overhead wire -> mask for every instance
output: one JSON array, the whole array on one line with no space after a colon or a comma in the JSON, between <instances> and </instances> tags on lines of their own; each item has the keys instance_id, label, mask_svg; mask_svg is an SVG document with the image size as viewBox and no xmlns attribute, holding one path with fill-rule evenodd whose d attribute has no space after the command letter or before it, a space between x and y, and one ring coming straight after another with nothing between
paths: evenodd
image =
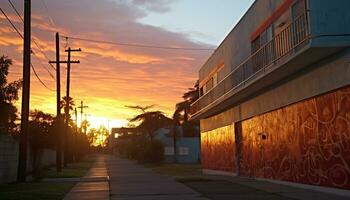
<instances>
[{"instance_id":1,"label":"overhead wire","mask_svg":"<svg viewBox=\"0 0 350 200\"><path fill-rule=\"evenodd\" d=\"M50 22L52 26L56 27L55 23L53 19L50 15L49 13L50 13L47 5L45 1L46 0L41 0L42 4L43 4L46 11L46 14L49 19Z\"/></svg>"},{"instance_id":2,"label":"overhead wire","mask_svg":"<svg viewBox=\"0 0 350 200\"><path fill-rule=\"evenodd\" d=\"M16 13L19 18L21 19L22 23L24 23L24 19L23 18L16 7L11 1L12 0L8 0L8 1L13 9ZM48 61L51 61L50 60L47 55L42 49L36 41L35 39L31 39L41 53ZM54 69L55 71L55 67L50 63L49 63L50 67Z\"/></svg>"},{"instance_id":3,"label":"overhead wire","mask_svg":"<svg viewBox=\"0 0 350 200\"><path fill-rule=\"evenodd\" d=\"M30 64L32 69L34 73L34 74L41 84L47 89L53 92L56 91L52 89L47 86L41 79L37 73L32 63Z\"/></svg>"},{"instance_id":4,"label":"overhead wire","mask_svg":"<svg viewBox=\"0 0 350 200\"><path fill-rule=\"evenodd\" d=\"M3 10L1 7L0 10L7 20L11 25L12 27L18 34L23 40L24 38L22 34L13 23L11 20ZM33 70L34 74L41 84L46 88L51 91L55 91L55 90L50 89L41 79L37 73L32 63L30 63L31 67Z\"/></svg>"},{"instance_id":5,"label":"overhead wire","mask_svg":"<svg viewBox=\"0 0 350 200\"><path fill-rule=\"evenodd\" d=\"M126 46L142 48L164 49L173 50L179 50L198 51L212 51L216 49L210 48L198 48L180 47L161 46L153 45L138 44L126 43L117 42L102 40L98 40L83 38L80 37L64 36L63 35L60 37L68 39L77 40L95 43L109 44L113 45L122 46Z\"/></svg>"}]
</instances>

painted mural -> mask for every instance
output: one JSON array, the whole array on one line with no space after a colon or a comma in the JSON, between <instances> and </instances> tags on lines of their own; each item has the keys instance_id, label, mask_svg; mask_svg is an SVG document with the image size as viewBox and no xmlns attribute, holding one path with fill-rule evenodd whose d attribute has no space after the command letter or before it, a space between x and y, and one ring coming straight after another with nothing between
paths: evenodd
<instances>
[{"instance_id":1,"label":"painted mural","mask_svg":"<svg viewBox=\"0 0 350 200\"><path fill-rule=\"evenodd\" d=\"M240 165L240 174L244 176L274 179L299 183L347 189L350 189L350 87L286 107L242 122L242 141Z\"/></svg>"},{"instance_id":2,"label":"painted mural","mask_svg":"<svg viewBox=\"0 0 350 200\"><path fill-rule=\"evenodd\" d=\"M234 125L224 127L220 128L207 132L201 133L201 162L204 169L216 170L230 172L236 172L235 157L236 157L235 146Z\"/></svg>"}]
</instances>

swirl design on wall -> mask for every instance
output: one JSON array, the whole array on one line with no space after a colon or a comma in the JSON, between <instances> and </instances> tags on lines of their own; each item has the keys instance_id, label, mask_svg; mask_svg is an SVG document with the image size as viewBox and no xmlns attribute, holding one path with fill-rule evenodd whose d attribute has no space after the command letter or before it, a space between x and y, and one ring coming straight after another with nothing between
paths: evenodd
<instances>
[{"instance_id":1,"label":"swirl design on wall","mask_svg":"<svg viewBox=\"0 0 350 200\"><path fill-rule=\"evenodd\" d=\"M202 167L205 169L224 171L231 172L236 172L236 167L235 162L236 160L234 128L234 124L229 126L223 127L212 131L201 133L201 159Z\"/></svg>"},{"instance_id":2,"label":"swirl design on wall","mask_svg":"<svg viewBox=\"0 0 350 200\"><path fill-rule=\"evenodd\" d=\"M240 165L240 175L244 176L273 179L293 182L346 189L350 189L350 87L343 89L304 101L246 120L242 122L242 145ZM267 134L265 141L261 136L261 132Z\"/></svg>"}]
</instances>

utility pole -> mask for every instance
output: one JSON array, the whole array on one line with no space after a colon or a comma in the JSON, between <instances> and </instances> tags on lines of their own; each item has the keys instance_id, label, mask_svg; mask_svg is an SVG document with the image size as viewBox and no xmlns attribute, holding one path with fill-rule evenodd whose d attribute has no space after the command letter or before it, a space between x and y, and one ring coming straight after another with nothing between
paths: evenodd
<instances>
[{"instance_id":1,"label":"utility pole","mask_svg":"<svg viewBox=\"0 0 350 200\"><path fill-rule=\"evenodd\" d=\"M28 135L29 110L30 94L30 79L31 47L31 0L24 0L24 43L23 48L24 46L23 55L23 81L22 96L21 119L21 131L19 151L18 173L17 180L19 182L25 182L26 180L27 153Z\"/></svg>"},{"instance_id":2,"label":"utility pole","mask_svg":"<svg viewBox=\"0 0 350 200\"><path fill-rule=\"evenodd\" d=\"M59 33L57 32L55 36L56 36L56 60L54 61L49 61L49 63L55 63L56 65L56 113L57 113L56 120L56 127L57 125L56 132L56 137L57 142L56 147L56 168L57 172L61 172L62 170L62 139L61 134L60 132L62 127L60 101L61 97L60 78L60 54L59 37Z\"/></svg>"},{"instance_id":3,"label":"utility pole","mask_svg":"<svg viewBox=\"0 0 350 200\"><path fill-rule=\"evenodd\" d=\"M74 161L76 161L78 157L77 147L79 148L80 147L80 143L78 143L78 119L77 108L74 108L75 120L75 129L74 140L74 144L77 144L78 146L73 146L75 147L73 151L74 155Z\"/></svg>"},{"instance_id":4,"label":"utility pole","mask_svg":"<svg viewBox=\"0 0 350 200\"><path fill-rule=\"evenodd\" d=\"M66 99L65 114L66 126L65 135L64 140L65 138L64 145L64 166L66 167L68 162L69 148L69 141L68 137L69 133L69 113L70 101L69 103L70 97L70 79L71 63L80 63L80 61L71 61L71 52L81 52L81 49L71 49L69 46L68 50L65 50L65 52L68 52L67 69L67 75L66 94Z\"/></svg>"},{"instance_id":5,"label":"utility pole","mask_svg":"<svg viewBox=\"0 0 350 200\"><path fill-rule=\"evenodd\" d=\"M61 108L60 104L61 98L60 76L60 64L63 63L68 63L68 61L60 61L60 55L59 38L59 34L57 31L56 36L56 60L54 61L49 61L49 63L56 63L56 78L57 96L57 102L56 106L57 118L57 127L58 125L57 132L57 138L56 157L56 168L57 172L61 172L62 170L62 137L60 131L61 133L63 122L62 124ZM72 63L81 63L78 61L69 61Z\"/></svg>"},{"instance_id":6,"label":"utility pole","mask_svg":"<svg viewBox=\"0 0 350 200\"><path fill-rule=\"evenodd\" d=\"M80 108L81 120L81 125L80 126L82 132L83 117L84 108L88 108L89 107L85 105L85 107L83 101L81 101L81 106L77 107Z\"/></svg>"},{"instance_id":7,"label":"utility pole","mask_svg":"<svg viewBox=\"0 0 350 200\"><path fill-rule=\"evenodd\" d=\"M74 111L75 113L75 130L77 134L78 132L78 124L77 126L78 122L78 118L77 109L76 107Z\"/></svg>"}]
</instances>

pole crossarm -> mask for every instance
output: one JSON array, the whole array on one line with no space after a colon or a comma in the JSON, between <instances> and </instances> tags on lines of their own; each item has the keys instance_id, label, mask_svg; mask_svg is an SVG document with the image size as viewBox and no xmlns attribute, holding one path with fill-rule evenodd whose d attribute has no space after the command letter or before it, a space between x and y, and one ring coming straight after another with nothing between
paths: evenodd
<instances>
[{"instance_id":1,"label":"pole crossarm","mask_svg":"<svg viewBox=\"0 0 350 200\"><path fill-rule=\"evenodd\" d=\"M70 61L70 63L75 64L80 64L80 61L78 60L74 61ZM67 61L59 61L59 63L67 64L69 62ZM57 63L57 61L49 61L50 64Z\"/></svg>"},{"instance_id":2,"label":"pole crossarm","mask_svg":"<svg viewBox=\"0 0 350 200\"><path fill-rule=\"evenodd\" d=\"M66 52L81 52L82 51L81 48L77 48L79 49L68 49L64 51Z\"/></svg>"}]
</instances>

